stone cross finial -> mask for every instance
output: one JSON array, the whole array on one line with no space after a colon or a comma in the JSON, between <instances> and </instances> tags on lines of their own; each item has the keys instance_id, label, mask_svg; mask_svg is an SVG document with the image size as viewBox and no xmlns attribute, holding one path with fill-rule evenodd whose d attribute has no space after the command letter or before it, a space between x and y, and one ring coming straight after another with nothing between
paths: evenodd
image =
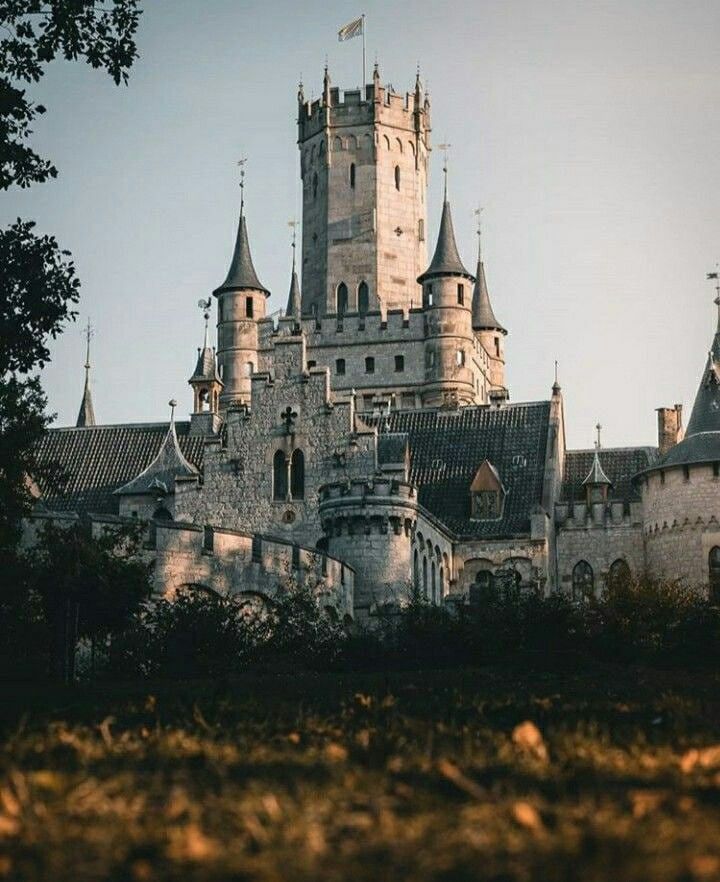
<instances>
[{"instance_id":1,"label":"stone cross finial","mask_svg":"<svg viewBox=\"0 0 720 882\"><path fill-rule=\"evenodd\" d=\"M281 413L281 417L285 424L285 430L286 434L291 434L294 428L293 424L299 414L288 405L285 410Z\"/></svg>"}]
</instances>

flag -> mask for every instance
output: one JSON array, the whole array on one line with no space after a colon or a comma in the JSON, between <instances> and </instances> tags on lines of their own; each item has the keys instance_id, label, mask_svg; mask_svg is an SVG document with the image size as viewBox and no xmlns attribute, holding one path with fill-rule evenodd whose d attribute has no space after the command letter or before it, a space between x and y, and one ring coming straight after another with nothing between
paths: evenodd
<instances>
[{"instance_id":1,"label":"flag","mask_svg":"<svg viewBox=\"0 0 720 882\"><path fill-rule=\"evenodd\" d=\"M342 27L338 33L339 42L345 41L363 34L363 17L361 16Z\"/></svg>"},{"instance_id":2,"label":"flag","mask_svg":"<svg viewBox=\"0 0 720 882\"><path fill-rule=\"evenodd\" d=\"M707 273L707 279L710 280L719 280L720 276L718 272Z\"/></svg>"}]
</instances>

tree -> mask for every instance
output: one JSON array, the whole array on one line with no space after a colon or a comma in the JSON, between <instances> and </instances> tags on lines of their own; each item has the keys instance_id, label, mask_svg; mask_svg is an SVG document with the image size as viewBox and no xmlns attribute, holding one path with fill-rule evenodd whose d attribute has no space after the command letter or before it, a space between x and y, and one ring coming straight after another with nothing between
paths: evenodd
<instances>
[{"instance_id":1,"label":"tree","mask_svg":"<svg viewBox=\"0 0 720 882\"><path fill-rule=\"evenodd\" d=\"M140 555L143 525L125 525L93 532L90 522L79 521L69 526L58 526L49 521L41 530L38 541L23 558L29 591L41 599L52 645L52 665L57 678L66 681L73 679L75 648L80 637L99 643L114 634L121 633L127 627L142 601L149 596L151 589L150 574L151 564L144 562Z\"/></svg>"},{"instance_id":2,"label":"tree","mask_svg":"<svg viewBox=\"0 0 720 882\"><path fill-rule=\"evenodd\" d=\"M45 414L46 401L37 378L30 375L49 361L48 339L57 337L67 322L75 319L80 287L69 252L61 249L54 237L36 235L33 222L20 220L0 233L0 440L0 564L11 553L18 536L20 518L26 513L33 498L27 476L36 474L33 451L51 419ZM140 15L136 0L106 0L104 6L94 0L0 0L0 111L0 189L29 186L57 176L57 170L50 161L38 155L29 144L32 123L46 108L32 101L23 86L40 82L49 63L57 57L85 61L94 68L105 69L116 84L126 83L129 69L137 56L134 38Z\"/></svg>"}]
</instances>

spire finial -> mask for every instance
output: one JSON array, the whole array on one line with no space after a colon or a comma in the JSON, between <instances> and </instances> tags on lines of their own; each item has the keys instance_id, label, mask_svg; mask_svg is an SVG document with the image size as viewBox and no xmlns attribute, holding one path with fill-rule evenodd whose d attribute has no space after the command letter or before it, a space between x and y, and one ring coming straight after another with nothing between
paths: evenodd
<instances>
[{"instance_id":1,"label":"spire finial","mask_svg":"<svg viewBox=\"0 0 720 882\"><path fill-rule=\"evenodd\" d=\"M173 398L168 402L171 409L170 423L172 429L174 428L175 418L175 410L177 406L177 400Z\"/></svg>"},{"instance_id":2,"label":"spire finial","mask_svg":"<svg viewBox=\"0 0 720 882\"><path fill-rule=\"evenodd\" d=\"M296 261L296 234L298 223L294 217L292 220L288 221L288 225L292 230L292 239L291 243L292 253L292 265L293 271L295 271Z\"/></svg>"},{"instance_id":3,"label":"spire finial","mask_svg":"<svg viewBox=\"0 0 720 882\"><path fill-rule=\"evenodd\" d=\"M447 202L448 188L448 169L449 151L452 146L450 143L443 143L438 145L439 149L443 151L443 163L444 185L444 202Z\"/></svg>"},{"instance_id":4,"label":"spire finial","mask_svg":"<svg viewBox=\"0 0 720 882\"><path fill-rule=\"evenodd\" d=\"M478 239L478 262L482 262L482 213L485 209L481 206L478 207L474 212L477 219L477 227L476 232Z\"/></svg>"},{"instance_id":5,"label":"spire finial","mask_svg":"<svg viewBox=\"0 0 720 882\"><path fill-rule=\"evenodd\" d=\"M718 307L718 330L720 330L720 264L716 263L715 266L715 271L707 273L707 279L715 281L715 289L716 295L714 302Z\"/></svg>"},{"instance_id":6,"label":"spire finial","mask_svg":"<svg viewBox=\"0 0 720 882\"><path fill-rule=\"evenodd\" d=\"M197 306L203 310L204 326L204 343L203 348L207 349L209 344L209 340L208 336L209 332L209 321L211 313L211 299L209 298L205 300L201 298L198 302Z\"/></svg>"},{"instance_id":7,"label":"spire finial","mask_svg":"<svg viewBox=\"0 0 720 882\"><path fill-rule=\"evenodd\" d=\"M557 358L554 362L554 381L555 385L559 385L558 378L558 363Z\"/></svg>"},{"instance_id":8,"label":"spire finial","mask_svg":"<svg viewBox=\"0 0 720 882\"><path fill-rule=\"evenodd\" d=\"M596 445L595 443L596 450L601 450L601 434L602 426L599 421L596 425L597 436Z\"/></svg>"},{"instance_id":9,"label":"spire finial","mask_svg":"<svg viewBox=\"0 0 720 882\"><path fill-rule=\"evenodd\" d=\"M90 343L92 338L94 337L95 331L91 323L90 318L88 318L87 324L83 332L86 339L86 359L85 363L86 379L87 377L91 366L90 361Z\"/></svg>"},{"instance_id":10,"label":"spire finial","mask_svg":"<svg viewBox=\"0 0 720 882\"><path fill-rule=\"evenodd\" d=\"M239 185L241 192L241 198L240 215L243 216L244 204L245 169L245 165L247 162L247 157L243 156L237 161L237 165L240 169L240 178Z\"/></svg>"}]
</instances>

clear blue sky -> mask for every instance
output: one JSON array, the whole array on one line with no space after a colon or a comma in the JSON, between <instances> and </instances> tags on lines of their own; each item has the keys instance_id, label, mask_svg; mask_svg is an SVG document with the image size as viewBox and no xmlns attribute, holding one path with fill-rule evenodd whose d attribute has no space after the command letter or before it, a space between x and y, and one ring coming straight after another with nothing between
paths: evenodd
<instances>
[{"instance_id":1,"label":"clear blue sky","mask_svg":"<svg viewBox=\"0 0 720 882\"><path fill-rule=\"evenodd\" d=\"M32 217L73 253L83 285L80 322L58 340L43 379L59 424L73 424L81 396L84 354L79 324L90 314L95 325L93 392L98 420L108 422L165 419L169 397L178 397L181 413L191 410L190 376L203 329L197 301L221 282L228 267L237 220L236 158L248 155L247 211L255 265L264 284L272 290L271 309L285 305L291 256L287 222L298 210L298 164L295 123L297 81L302 72L307 96L319 93L326 54L334 84L353 88L361 78L360 40L338 44L336 30L364 10L368 24L368 67L377 55L383 80L400 89L411 88L418 61L432 93L433 139L452 142L450 190L456 229L465 261L474 264L474 207L485 206L484 252L494 310L510 332L506 346L511 397L516 401L548 397L555 358L559 359L571 446L589 446L599 418L606 446L655 442L655 407L682 401L689 410L713 331L715 310L705 274L720 257L720 4L715 0L644 0L409 2L242 2L226 0L148 0L139 33L139 56L127 89L85 66L56 63L33 92L50 110L36 125L35 146L52 158L61 172L57 181L2 196L0 222ZM440 156L432 155L430 225L433 235L439 218Z\"/></svg>"}]
</instances>

